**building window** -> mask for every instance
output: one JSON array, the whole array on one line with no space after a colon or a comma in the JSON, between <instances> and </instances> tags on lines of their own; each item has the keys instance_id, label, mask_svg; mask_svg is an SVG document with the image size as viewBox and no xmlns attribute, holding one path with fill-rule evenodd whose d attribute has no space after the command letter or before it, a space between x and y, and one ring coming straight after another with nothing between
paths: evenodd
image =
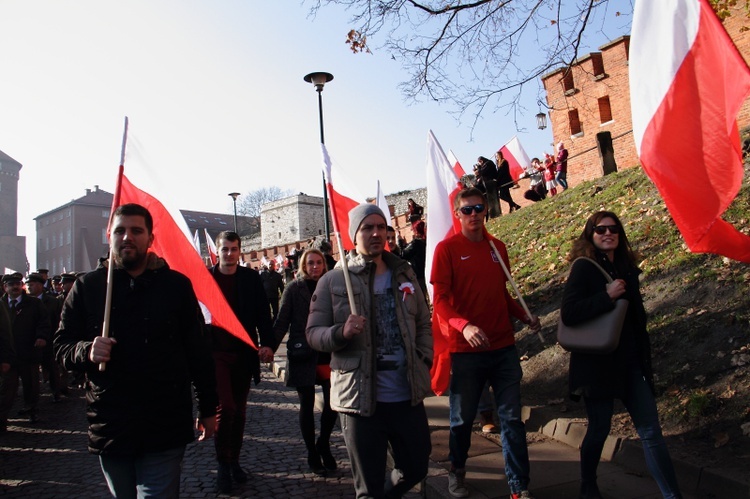
<instances>
[{"instance_id":1,"label":"building window","mask_svg":"<svg viewBox=\"0 0 750 499\"><path fill-rule=\"evenodd\" d=\"M596 80L601 79L605 76L602 54L601 52L591 54L592 67L593 75Z\"/></svg>"},{"instance_id":2,"label":"building window","mask_svg":"<svg viewBox=\"0 0 750 499\"><path fill-rule=\"evenodd\" d=\"M599 112L600 116L600 122L603 124L612 121L612 115L610 103L610 100L608 96L605 96L598 99Z\"/></svg>"},{"instance_id":3,"label":"building window","mask_svg":"<svg viewBox=\"0 0 750 499\"><path fill-rule=\"evenodd\" d=\"M582 128L577 109L573 109L568 111L568 116L570 131L571 136L577 136L582 135Z\"/></svg>"},{"instance_id":4,"label":"building window","mask_svg":"<svg viewBox=\"0 0 750 499\"><path fill-rule=\"evenodd\" d=\"M66 213L66 217L69 218L71 215L71 209L68 209Z\"/></svg>"},{"instance_id":5,"label":"building window","mask_svg":"<svg viewBox=\"0 0 750 499\"><path fill-rule=\"evenodd\" d=\"M576 91L574 83L572 68L568 68L564 74L562 82L563 84L563 90L566 95L573 95Z\"/></svg>"},{"instance_id":6,"label":"building window","mask_svg":"<svg viewBox=\"0 0 750 499\"><path fill-rule=\"evenodd\" d=\"M62 247L63 245L63 241L64 241L63 237L63 233L61 231L59 234L59 246Z\"/></svg>"},{"instance_id":7,"label":"building window","mask_svg":"<svg viewBox=\"0 0 750 499\"><path fill-rule=\"evenodd\" d=\"M107 237L107 230L108 229L104 228L102 230L102 244L108 244Z\"/></svg>"},{"instance_id":8,"label":"building window","mask_svg":"<svg viewBox=\"0 0 750 499\"><path fill-rule=\"evenodd\" d=\"M48 251L50 248L49 241L49 237L45 238L45 251Z\"/></svg>"},{"instance_id":9,"label":"building window","mask_svg":"<svg viewBox=\"0 0 750 499\"><path fill-rule=\"evenodd\" d=\"M69 245L71 244L71 230L69 227L66 232L66 244Z\"/></svg>"},{"instance_id":10,"label":"building window","mask_svg":"<svg viewBox=\"0 0 750 499\"><path fill-rule=\"evenodd\" d=\"M102 217L105 218L109 219L109 210L102 210Z\"/></svg>"}]
</instances>

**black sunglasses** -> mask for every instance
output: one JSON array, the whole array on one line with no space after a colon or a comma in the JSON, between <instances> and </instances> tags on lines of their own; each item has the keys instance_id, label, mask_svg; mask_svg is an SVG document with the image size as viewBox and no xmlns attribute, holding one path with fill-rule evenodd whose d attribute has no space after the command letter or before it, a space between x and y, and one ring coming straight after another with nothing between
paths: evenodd
<instances>
[{"instance_id":1,"label":"black sunglasses","mask_svg":"<svg viewBox=\"0 0 750 499\"><path fill-rule=\"evenodd\" d=\"M618 225L598 225L593 228L595 234L604 235L608 229L611 234L615 235L620 233L620 229Z\"/></svg>"},{"instance_id":2,"label":"black sunglasses","mask_svg":"<svg viewBox=\"0 0 750 499\"><path fill-rule=\"evenodd\" d=\"M483 204L478 204L471 206L472 205L460 207L459 211L465 215L471 215L473 211L474 212L478 213L483 213L485 209L485 205Z\"/></svg>"}]
</instances>

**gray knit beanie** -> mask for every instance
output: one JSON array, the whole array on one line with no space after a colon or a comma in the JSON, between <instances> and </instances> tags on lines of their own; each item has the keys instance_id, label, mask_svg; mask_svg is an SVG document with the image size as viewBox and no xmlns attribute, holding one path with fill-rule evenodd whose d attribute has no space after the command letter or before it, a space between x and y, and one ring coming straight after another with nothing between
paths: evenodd
<instances>
[{"instance_id":1,"label":"gray knit beanie","mask_svg":"<svg viewBox=\"0 0 750 499\"><path fill-rule=\"evenodd\" d=\"M380 216L387 223L385 216L382 211L377 205L369 203L363 203L349 211L349 233L351 240L355 243L356 234L363 220L370 215L375 214Z\"/></svg>"}]
</instances>

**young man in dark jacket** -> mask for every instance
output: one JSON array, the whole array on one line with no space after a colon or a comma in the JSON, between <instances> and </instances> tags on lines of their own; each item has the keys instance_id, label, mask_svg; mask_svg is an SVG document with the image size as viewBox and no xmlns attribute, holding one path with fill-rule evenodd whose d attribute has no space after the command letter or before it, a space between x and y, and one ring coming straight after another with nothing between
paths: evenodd
<instances>
[{"instance_id":1,"label":"young man in dark jacket","mask_svg":"<svg viewBox=\"0 0 750 499\"><path fill-rule=\"evenodd\" d=\"M101 466L111 492L115 497L177 497L179 493L181 464L186 445L195 439L193 424L191 382L197 398L200 412L194 427L202 432L199 441L211 437L214 431L217 400L213 365L200 320L198 304L190 281L183 275L169 268L164 260L148 250L154 240L152 216L144 207L133 203L116 208L110 228L111 247L114 254L114 268L112 274L112 299L109 337L101 336L105 305L108 267L103 260L99 267L76 281L64 305L60 328L55 336L54 345L56 356L67 369L86 373L89 382L87 390L89 429L89 451L99 455Z\"/></svg>"},{"instance_id":2,"label":"young man in dark jacket","mask_svg":"<svg viewBox=\"0 0 750 499\"><path fill-rule=\"evenodd\" d=\"M258 384L260 380L260 363L273 361L273 352L276 347L268 301L259 275L252 269L240 266L240 237L233 231L223 231L216 238L219 262L210 270L230 306L255 345L260 346L259 351L221 328L212 327L213 355L216 368L217 389L219 396L218 424L215 443L218 463L217 492L230 493L233 479L240 484L248 479L239 462L246 418L246 407L252 378Z\"/></svg>"}]
</instances>

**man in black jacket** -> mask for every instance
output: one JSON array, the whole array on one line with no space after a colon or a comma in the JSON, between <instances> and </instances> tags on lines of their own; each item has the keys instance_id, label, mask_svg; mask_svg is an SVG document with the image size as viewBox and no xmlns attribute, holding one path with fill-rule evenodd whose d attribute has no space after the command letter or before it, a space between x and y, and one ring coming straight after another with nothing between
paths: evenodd
<instances>
[{"instance_id":1,"label":"man in black jacket","mask_svg":"<svg viewBox=\"0 0 750 499\"><path fill-rule=\"evenodd\" d=\"M39 366L42 359L42 352L50 338L50 325L47 312L41 301L26 294L23 289L22 274L16 272L4 276L2 280L5 293L0 301L8 314L11 326L11 332L16 358L0 384L0 425L4 425L16 395L19 376L23 386L24 407L18 414L28 416L30 423L38 422L37 409L40 389L39 376Z\"/></svg>"},{"instance_id":2,"label":"man in black jacket","mask_svg":"<svg viewBox=\"0 0 750 499\"><path fill-rule=\"evenodd\" d=\"M223 231L216 238L219 263L210 270L225 298L254 344L260 347L258 351L243 340L218 327L212 326L213 354L216 370L217 388L220 402L217 421L217 431L215 441L218 465L217 490L222 493L231 492L232 479L241 484L248 478L239 464L239 460L245 425L247 400L252 379L258 384L260 380L260 362L271 362L276 345L268 302L260 276L254 270L238 265L241 256L239 235L231 231Z\"/></svg>"},{"instance_id":3,"label":"man in black jacket","mask_svg":"<svg viewBox=\"0 0 750 499\"><path fill-rule=\"evenodd\" d=\"M110 229L110 236L115 266L112 273L112 299L109 337L101 336L106 297L108 267L103 260L97 269L77 279L64 305L60 328L55 336L54 346L56 355L66 368L86 373L89 428L89 451L99 455L101 467L112 495L116 497L179 497L180 469L186 445L195 439L193 424L191 384L195 391L200 411L194 427L201 432L199 440L210 438L214 432L217 400L213 365L199 315L199 307L190 281L183 275L169 268L165 261L148 250L154 240L152 216L143 206L126 203L115 210Z\"/></svg>"}]
</instances>

